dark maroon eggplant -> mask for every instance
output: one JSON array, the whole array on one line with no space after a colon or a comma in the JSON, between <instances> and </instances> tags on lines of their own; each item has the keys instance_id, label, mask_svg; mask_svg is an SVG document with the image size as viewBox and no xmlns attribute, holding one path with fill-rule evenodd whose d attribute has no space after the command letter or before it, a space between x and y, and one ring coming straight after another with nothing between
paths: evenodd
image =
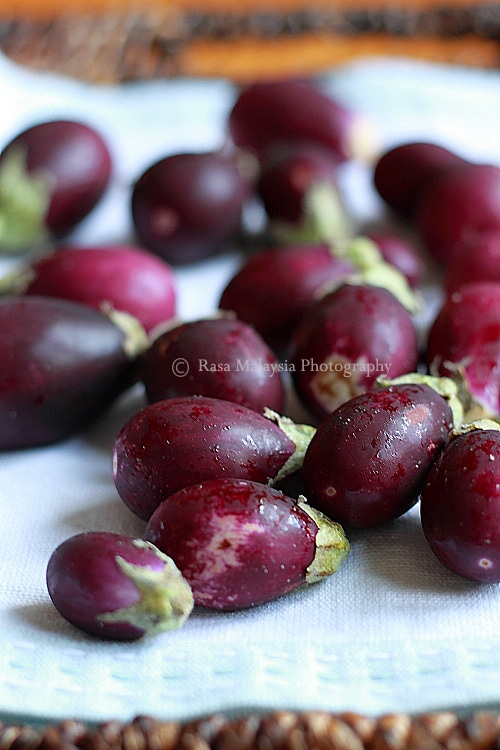
<instances>
[{"instance_id":1,"label":"dark maroon eggplant","mask_svg":"<svg viewBox=\"0 0 500 750\"><path fill-rule=\"evenodd\" d=\"M71 537L60 544L52 554L47 565L46 578L49 595L58 612L70 623L81 630L104 639L121 640L136 640L142 637L176 629L182 626L193 609L193 596L189 585L171 559L150 543L110 532L84 532Z\"/></svg>"},{"instance_id":2,"label":"dark maroon eggplant","mask_svg":"<svg viewBox=\"0 0 500 750\"><path fill-rule=\"evenodd\" d=\"M86 306L64 300L33 296L0 299L0 450L10 450L53 443L74 435L100 415L123 390L132 384L137 376L135 358L146 342L143 329L137 325L137 340L134 340L135 331L130 335L105 315ZM132 323L135 329L136 321L127 317L127 323Z\"/></svg>"},{"instance_id":3,"label":"dark maroon eggplant","mask_svg":"<svg viewBox=\"0 0 500 750\"><path fill-rule=\"evenodd\" d=\"M428 251L441 263L445 266L453 259L459 245L490 229L500 229L500 165L466 163L446 171L421 191L414 219L415 226L418 230Z\"/></svg>"},{"instance_id":4,"label":"dark maroon eggplant","mask_svg":"<svg viewBox=\"0 0 500 750\"><path fill-rule=\"evenodd\" d=\"M263 416L251 409L227 401L199 396L163 400L151 404L132 417L121 429L116 439L113 452L113 471L116 488L124 503L139 517L147 520L159 504L171 494L189 485L209 479L223 477L240 478L265 483L275 481L300 467L306 446L314 432L313 428L306 425L298 425L273 413Z\"/></svg>"},{"instance_id":5,"label":"dark maroon eggplant","mask_svg":"<svg viewBox=\"0 0 500 750\"><path fill-rule=\"evenodd\" d=\"M283 349L288 343L293 330L304 313L325 290L343 282L354 274L356 269L350 262L338 257L325 245L298 245L264 248L252 255L229 281L222 293L219 303L221 309L234 311L239 318L253 325L264 339L275 349Z\"/></svg>"},{"instance_id":6,"label":"dark maroon eggplant","mask_svg":"<svg viewBox=\"0 0 500 750\"><path fill-rule=\"evenodd\" d=\"M466 163L464 159L457 154L442 146L431 142L407 142L391 148L381 155L376 163L374 171L374 186L381 197L394 212L406 220L411 220L414 216L420 194L432 181L449 169Z\"/></svg>"},{"instance_id":7,"label":"dark maroon eggplant","mask_svg":"<svg viewBox=\"0 0 500 750\"><path fill-rule=\"evenodd\" d=\"M209 257L221 251L229 241L235 238L240 229L243 208L251 192L250 182L232 156L214 152L198 153L178 153L162 158L148 167L139 177L133 186L131 204L132 218L137 235L144 246L172 264L183 265Z\"/></svg>"},{"instance_id":8,"label":"dark maroon eggplant","mask_svg":"<svg viewBox=\"0 0 500 750\"><path fill-rule=\"evenodd\" d=\"M426 477L433 463L445 445L453 425L453 413L447 401L427 384L409 384L390 385L355 397L342 405L322 421L306 452L302 472L306 495L312 504L330 517L346 525L361 528L377 526L397 518L415 505Z\"/></svg>"},{"instance_id":9,"label":"dark maroon eggplant","mask_svg":"<svg viewBox=\"0 0 500 750\"><path fill-rule=\"evenodd\" d=\"M295 225L300 223L305 217L308 197L317 185L329 185L335 192L337 188L337 161L329 150L320 145L312 143L285 142L275 145L266 152L261 161L261 168L256 187L257 192L262 201L268 217L273 221L284 221Z\"/></svg>"},{"instance_id":10,"label":"dark maroon eggplant","mask_svg":"<svg viewBox=\"0 0 500 750\"><path fill-rule=\"evenodd\" d=\"M500 227L482 232L458 244L454 253L454 257L447 265L444 276L444 286L448 297L462 287L471 283L482 282L493 282L500 283Z\"/></svg>"},{"instance_id":11,"label":"dark maroon eggplant","mask_svg":"<svg viewBox=\"0 0 500 750\"><path fill-rule=\"evenodd\" d=\"M482 583L500 583L500 432L496 429L471 429L455 436L441 454L429 474L421 495L421 518L424 534L433 552L443 565L461 577Z\"/></svg>"},{"instance_id":12,"label":"dark maroon eggplant","mask_svg":"<svg viewBox=\"0 0 500 750\"><path fill-rule=\"evenodd\" d=\"M299 140L312 142L327 148L338 163L355 158L365 158L373 155L375 139L372 127L362 115L329 96L310 81L289 79L256 82L246 86L239 92L228 119L229 131L236 145L260 155L273 143L286 140Z\"/></svg>"},{"instance_id":13,"label":"dark maroon eggplant","mask_svg":"<svg viewBox=\"0 0 500 750\"><path fill-rule=\"evenodd\" d=\"M79 121L67 120L54 120L33 125L20 133L5 145L0 155L0 215L2 219L0 238L0 246L7 252L24 251L67 235L89 214L102 197L109 183L112 170L112 159L107 145L100 134L92 127Z\"/></svg>"},{"instance_id":14,"label":"dark maroon eggplant","mask_svg":"<svg viewBox=\"0 0 500 750\"><path fill-rule=\"evenodd\" d=\"M116 310L125 312L135 317L147 332L173 318L176 311L176 281L171 267L155 255L136 247L107 245L86 247L67 246L34 261L6 280L12 284L14 291L27 295L46 296L75 301L99 310Z\"/></svg>"},{"instance_id":15,"label":"dark maroon eggplant","mask_svg":"<svg viewBox=\"0 0 500 750\"><path fill-rule=\"evenodd\" d=\"M297 502L278 491L258 483L233 479L213 479L183 489L166 499L150 518L144 536L174 559L191 586L196 605L220 610L234 610L258 605L275 599L305 584L316 582L333 574L349 554L349 544L341 527L310 507L303 499Z\"/></svg>"},{"instance_id":16,"label":"dark maroon eggplant","mask_svg":"<svg viewBox=\"0 0 500 750\"><path fill-rule=\"evenodd\" d=\"M291 360L291 373L296 391L303 404L314 414L321 419L349 399L372 389L378 377L393 378L416 370L419 358L415 328L409 313L392 293L381 287L359 284L346 284L326 295L310 307L298 324L293 337Z\"/></svg>"},{"instance_id":17,"label":"dark maroon eggplant","mask_svg":"<svg viewBox=\"0 0 500 750\"><path fill-rule=\"evenodd\" d=\"M257 332L249 325L231 316L227 315L187 322L171 328L160 334L152 342L142 358L142 377L149 402L182 396L201 395L226 400L251 408L261 414L266 407L280 413L284 402L284 386L281 373L282 365Z\"/></svg>"}]
</instances>

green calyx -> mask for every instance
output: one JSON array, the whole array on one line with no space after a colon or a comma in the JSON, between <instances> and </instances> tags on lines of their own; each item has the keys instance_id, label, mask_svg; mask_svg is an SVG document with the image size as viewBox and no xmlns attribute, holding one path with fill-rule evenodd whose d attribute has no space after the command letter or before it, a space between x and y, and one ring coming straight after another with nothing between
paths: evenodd
<instances>
[{"instance_id":1,"label":"green calyx","mask_svg":"<svg viewBox=\"0 0 500 750\"><path fill-rule=\"evenodd\" d=\"M304 198L301 221L296 224L280 221L272 221L271 230L277 241L286 244L312 244L325 243L340 246L347 242L352 235L353 229L349 218L342 204L339 192L331 183L323 182L318 182L313 184L305 194Z\"/></svg>"},{"instance_id":2,"label":"green calyx","mask_svg":"<svg viewBox=\"0 0 500 750\"><path fill-rule=\"evenodd\" d=\"M46 244L50 239L45 221L53 190L53 180L49 174L40 172L35 175L28 174L26 167L26 157L23 150L13 150L6 154L0 167L0 252L7 254L22 254Z\"/></svg>"},{"instance_id":3,"label":"green calyx","mask_svg":"<svg viewBox=\"0 0 500 750\"><path fill-rule=\"evenodd\" d=\"M333 521L316 509L310 506L304 496L299 496L298 504L314 521L318 528L315 542L316 550L314 558L306 572L306 583L315 583L335 573L348 556L350 552L350 544L341 525Z\"/></svg>"},{"instance_id":4,"label":"green calyx","mask_svg":"<svg viewBox=\"0 0 500 750\"><path fill-rule=\"evenodd\" d=\"M338 255L353 265L358 270L347 281L347 283L365 284L384 288L393 294L410 313L414 314L418 312L421 306L421 301L418 295L411 288L405 276L392 265L383 260L382 256L375 243L367 237L358 236L353 238L345 246L343 250L334 247L332 251L334 255Z\"/></svg>"},{"instance_id":5,"label":"green calyx","mask_svg":"<svg viewBox=\"0 0 500 750\"><path fill-rule=\"evenodd\" d=\"M136 604L100 615L99 619L105 623L127 623L144 631L147 636L180 628L189 616L194 606L193 594L190 587L171 558L165 555L152 544L141 540L134 540L135 546L152 549L164 563L163 569L156 571L146 566L134 565L118 556L114 559L122 573L134 583L140 594L140 599Z\"/></svg>"},{"instance_id":6,"label":"green calyx","mask_svg":"<svg viewBox=\"0 0 500 750\"><path fill-rule=\"evenodd\" d=\"M144 352L148 347L150 343L150 338L139 320L132 315L123 311L117 310L107 303L103 303L100 308L102 313L118 328L121 330L124 336L123 343L123 348L128 358L134 360Z\"/></svg>"},{"instance_id":7,"label":"green calyx","mask_svg":"<svg viewBox=\"0 0 500 750\"><path fill-rule=\"evenodd\" d=\"M295 450L282 467L276 476L270 480L269 485L274 485L283 479L299 470L302 466L305 454L310 442L316 431L315 427L305 424L297 424L292 419L283 416L267 408L264 411L264 416L275 423L295 445Z\"/></svg>"}]
</instances>

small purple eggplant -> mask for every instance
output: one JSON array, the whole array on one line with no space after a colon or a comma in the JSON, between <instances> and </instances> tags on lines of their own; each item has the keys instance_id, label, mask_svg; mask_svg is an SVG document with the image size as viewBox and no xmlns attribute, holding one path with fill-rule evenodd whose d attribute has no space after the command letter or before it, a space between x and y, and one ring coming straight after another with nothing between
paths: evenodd
<instances>
[{"instance_id":1,"label":"small purple eggplant","mask_svg":"<svg viewBox=\"0 0 500 750\"><path fill-rule=\"evenodd\" d=\"M381 287L364 284L346 284L326 295L309 308L295 330L292 355L292 377L298 396L307 408L321 419L349 399L372 389L378 377L393 378L416 370L419 358L415 328L409 312L391 292Z\"/></svg>"},{"instance_id":2,"label":"small purple eggplant","mask_svg":"<svg viewBox=\"0 0 500 750\"><path fill-rule=\"evenodd\" d=\"M0 246L5 252L24 252L65 236L87 216L100 200L109 184L112 170L112 162L109 150L101 135L88 125L73 120L54 120L33 125L20 133L4 147L0 155L0 215L1 219Z\"/></svg>"},{"instance_id":3,"label":"small purple eggplant","mask_svg":"<svg viewBox=\"0 0 500 750\"><path fill-rule=\"evenodd\" d=\"M417 502L419 493L432 464L443 449L453 426L453 412L448 402L429 385L408 383L385 387L361 395L346 402L323 420L306 452L302 473L306 493L312 504L330 517L344 524L360 528L374 527L393 520L404 513Z\"/></svg>"},{"instance_id":4,"label":"small purple eggplant","mask_svg":"<svg viewBox=\"0 0 500 750\"><path fill-rule=\"evenodd\" d=\"M137 515L147 521L159 504L171 494L191 484L213 478L223 477L240 478L265 483L275 482L300 468L305 450L315 429L307 425L297 425L290 420L267 411L265 417L251 409L223 400L200 396L192 396L159 401L149 405L131 418L121 429L115 442L113 453L113 469L115 484L122 501Z\"/></svg>"},{"instance_id":5,"label":"small purple eggplant","mask_svg":"<svg viewBox=\"0 0 500 750\"><path fill-rule=\"evenodd\" d=\"M234 479L213 479L183 489L166 499L153 514L146 528L145 537L173 558L192 588L195 604L213 609L234 610L258 605L277 598L305 584L314 583L333 574L349 554L349 544L341 526L309 507L303 497L297 502L278 491L259 483Z\"/></svg>"},{"instance_id":6,"label":"small purple eggplant","mask_svg":"<svg viewBox=\"0 0 500 750\"><path fill-rule=\"evenodd\" d=\"M228 315L186 322L161 333L153 341L143 356L142 376L149 402L182 396L201 395L222 399L246 406L262 414L266 407L274 411L281 411L284 400L284 385L281 377L280 364L272 351L252 327L232 316Z\"/></svg>"},{"instance_id":7,"label":"small purple eggplant","mask_svg":"<svg viewBox=\"0 0 500 750\"><path fill-rule=\"evenodd\" d=\"M131 211L134 227L143 245L170 263L177 265L190 264L218 253L240 232L243 207L251 192L250 182L243 174L236 160L221 153L208 152L204 153L179 153L167 156L150 165L139 177L132 188Z\"/></svg>"},{"instance_id":8,"label":"small purple eggplant","mask_svg":"<svg viewBox=\"0 0 500 750\"><path fill-rule=\"evenodd\" d=\"M157 256L142 249L130 246L112 246L107 245L86 247L67 246L36 260L5 280L3 285L8 292L10 283L13 287L13 291L28 295L55 297L85 304L98 310L112 309L125 312L135 317L147 332L173 318L176 311L176 283L173 271L169 265Z\"/></svg>"},{"instance_id":9,"label":"small purple eggplant","mask_svg":"<svg viewBox=\"0 0 500 750\"><path fill-rule=\"evenodd\" d=\"M54 443L74 435L95 419L137 378L136 358L147 342L144 331L131 316L121 316L122 321L132 325L133 331L128 333L104 314L78 303L44 297L8 297L0 301L0 450L11 450Z\"/></svg>"},{"instance_id":10,"label":"small purple eggplant","mask_svg":"<svg viewBox=\"0 0 500 750\"><path fill-rule=\"evenodd\" d=\"M104 639L121 640L135 640L142 637L176 629L182 626L193 609L193 597L190 587L172 560L153 545L145 541L107 532L85 532L71 537L60 544L50 557L46 573L47 588L53 604L64 619L81 630Z\"/></svg>"}]
</instances>

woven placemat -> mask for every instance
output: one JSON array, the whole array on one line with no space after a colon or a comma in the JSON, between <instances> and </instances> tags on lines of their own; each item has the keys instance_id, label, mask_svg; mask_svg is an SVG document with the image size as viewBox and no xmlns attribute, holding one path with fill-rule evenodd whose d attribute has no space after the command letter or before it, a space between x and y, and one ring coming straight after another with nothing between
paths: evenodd
<instances>
[{"instance_id":1,"label":"woven placemat","mask_svg":"<svg viewBox=\"0 0 500 750\"><path fill-rule=\"evenodd\" d=\"M90 728L81 722L69 720L39 729L24 725L0 725L0 750L125 750L364 750L438 750L443 747L452 750L493 750L498 748L500 740L500 713L489 711L478 711L463 719L453 712L426 713L415 717L404 714L389 714L375 718L355 713L334 713L311 711L299 713L282 711L263 715L253 713L236 719L217 714L191 722L160 721L150 717L138 717L129 723L109 721Z\"/></svg>"}]
</instances>

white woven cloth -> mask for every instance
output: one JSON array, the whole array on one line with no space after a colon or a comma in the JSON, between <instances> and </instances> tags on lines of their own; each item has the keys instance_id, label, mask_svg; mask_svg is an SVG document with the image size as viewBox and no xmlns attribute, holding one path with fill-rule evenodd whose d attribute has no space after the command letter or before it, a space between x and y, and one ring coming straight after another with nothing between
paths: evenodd
<instances>
[{"instance_id":1,"label":"white woven cloth","mask_svg":"<svg viewBox=\"0 0 500 750\"><path fill-rule=\"evenodd\" d=\"M457 710L500 703L500 586L480 586L458 578L443 568L429 551L420 529L418 507L385 528L351 535L352 554L340 572L327 581L255 609L231 614L195 612L180 631L131 644L100 642L70 627L53 609L45 587L45 566L54 548L69 535L88 530L109 530L140 536L144 524L130 514L117 495L111 476L110 450L119 427L145 402L138 388L121 401L104 420L83 435L56 446L0 455L0 718L55 720L71 716L94 722L111 718L129 720L139 713L180 720L214 711L237 712L283 708L351 709L374 714L391 711L422 711L449 707ZM200 150L222 144L227 113L236 92L225 82L174 81L101 88L25 71L0 58L0 139L4 141L27 124L58 115L82 118L100 128L110 142L117 167L111 191L73 237L80 242L124 241L130 238L129 187L132 180L155 158L180 149ZM322 80L327 90L371 116L378 129L381 148L411 139L430 139L458 149L470 158L500 162L500 74L386 60L366 61L336 71ZM180 316L190 318L213 312L224 284L240 260L232 255L177 272ZM360 218L376 218L382 208L373 191L368 168L357 165L346 169L345 184L351 206Z\"/></svg>"}]
</instances>

